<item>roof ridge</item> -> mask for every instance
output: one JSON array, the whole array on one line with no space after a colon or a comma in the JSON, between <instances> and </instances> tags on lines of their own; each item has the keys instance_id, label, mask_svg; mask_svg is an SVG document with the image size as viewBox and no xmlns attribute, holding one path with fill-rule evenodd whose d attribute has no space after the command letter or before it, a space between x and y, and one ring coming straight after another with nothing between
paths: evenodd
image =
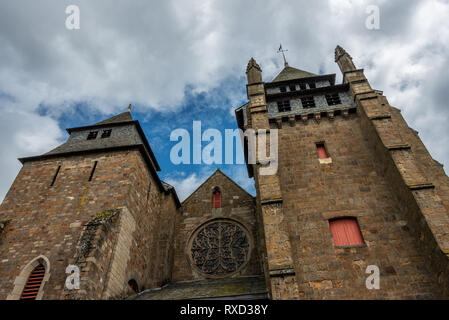
<instances>
[{"instance_id":1,"label":"roof ridge","mask_svg":"<svg viewBox=\"0 0 449 320\"><path fill-rule=\"evenodd\" d=\"M296 68L286 65L282 70L273 80L272 82L277 82L289 80L299 79L318 76L318 75L313 73Z\"/></svg>"},{"instance_id":2,"label":"roof ridge","mask_svg":"<svg viewBox=\"0 0 449 320\"><path fill-rule=\"evenodd\" d=\"M109 118L94 124L93 125L93 126L121 122L129 121L133 121L133 119L129 109L126 111Z\"/></svg>"}]
</instances>

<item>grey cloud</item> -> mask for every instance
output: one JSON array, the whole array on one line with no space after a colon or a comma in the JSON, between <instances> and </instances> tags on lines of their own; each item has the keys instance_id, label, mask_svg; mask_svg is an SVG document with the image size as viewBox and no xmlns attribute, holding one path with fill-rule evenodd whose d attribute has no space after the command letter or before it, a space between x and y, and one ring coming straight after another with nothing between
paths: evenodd
<instances>
[{"instance_id":1,"label":"grey cloud","mask_svg":"<svg viewBox=\"0 0 449 320\"><path fill-rule=\"evenodd\" d=\"M37 135L42 140L33 142L43 151L62 137L56 126L58 117L70 113L75 103L82 102L86 104L86 109L109 114L122 110L129 102L136 104L140 111L157 110L174 112L183 102L186 85L196 92L226 96L235 102L246 98L224 82L242 83L247 61L252 55L261 64L265 80L271 80L282 66L282 57L276 53L280 41L287 50L287 57L290 65L313 72L336 73L341 80L337 66L333 60L333 50L339 43L352 55L357 66L363 68L374 88L384 90L392 104L402 109L407 121L417 130L435 158L448 166L449 150L445 95L449 81L448 76L441 71L449 69L449 27L446 20L449 15L449 1L428 0L362 1L339 0L319 1L294 0L244 1L237 0L219 1L200 0L176 1L99 1L31 1L17 0L0 2L0 111L16 114L15 118L0 117L0 127L4 129L9 121L17 121L13 131L24 132L29 124L22 119L29 117L36 126L49 127L50 139ZM2 176L8 176L0 190L0 194L13 181L10 172L19 169L15 159L21 153L31 154L35 151L24 140L12 141L7 131L1 130L0 147L5 151L0 157L0 161L10 164L2 170ZM81 30L70 31L65 28L65 7L70 4L79 5L81 12ZM366 5L377 4L381 11L381 29L376 32L365 29ZM39 107L45 106L48 116L37 116ZM401 90L400 83L410 84Z\"/></svg>"}]
</instances>

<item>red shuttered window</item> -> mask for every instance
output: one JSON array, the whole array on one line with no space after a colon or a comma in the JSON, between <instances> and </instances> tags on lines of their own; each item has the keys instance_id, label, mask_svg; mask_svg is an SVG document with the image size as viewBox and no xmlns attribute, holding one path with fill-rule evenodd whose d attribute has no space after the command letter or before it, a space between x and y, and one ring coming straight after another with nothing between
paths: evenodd
<instances>
[{"instance_id":1,"label":"red shuttered window","mask_svg":"<svg viewBox=\"0 0 449 320\"><path fill-rule=\"evenodd\" d=\"M221 192L217 190L213 192L213 208L221 208Z\"/></svg>"},{"instance_id":2,"label":"red shuttered window","mask_svg":"<svg viewBox=\"0 0 449 320\"><path fill-rule=\"evenodd\" d=\"M23 291L20 299L23 300L35 300L36 298L44 277L45 273L45 267L41 264L39 264L31 273L28 279Z\"/></svg>"},{"instance_id":3,"label":"red shuttered window","mask_svg":"<svg viewBox=\"0 0 449 320\"><path fill-rule=\"evenodd\" d=\"M328 157L328 156L327 152L323 143L320 143L316 145L317 147L317 151L320 159L327 159Z\"/></svg>"},{"instance_id":4,"label":"red shuttered window","mask_svg":"<svg viewBox=\"0 0 449 320\"><path fill-rule=\"evenodd\" d=\"M330 220L330 231L331 231L335 246L344 246L359 245L363 245L364 243L356 218L342 218L340 219Z\"/></svg>"}]
</instances>

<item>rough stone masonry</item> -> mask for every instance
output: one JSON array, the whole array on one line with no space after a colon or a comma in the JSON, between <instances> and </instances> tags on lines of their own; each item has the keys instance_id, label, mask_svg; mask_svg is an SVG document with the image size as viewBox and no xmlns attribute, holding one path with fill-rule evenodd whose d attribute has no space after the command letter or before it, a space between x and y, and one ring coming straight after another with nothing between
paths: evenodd
<instances>
[{"instance_id":1,"label":"rough stone masonry","mask_svg":"<svg viewBox=\"0 0 449 320\"><path fill-rule=\"evenodd\" d=\"M67 142L45 154L19 159L23 166L0 207L0 299L166 299L207 298L250 299L428 299L449 298L449 180L440 164L433 159L414 130L408 127L399 110L391 106L383 93L371 87L362 69L358 69L347 52L338 45L334 57L343 75L343 83L335 84L335 74L318 75L285 65L277 77L270 82L263 81L260 67L252 57L247 66L247 86L248 102L234 111L239 129L266 129L270 144L270 132L278 131L278 171L272 175L261 175L262 163L247 164L248 176L255 178L256 198L249 194L218 169L181 204L174 188L158 178L160 167L138 121L132 118L130 110L96 124L67 129L70 135ZM65 285L68 265L79 267L80 289L69 290ZM379 269L380 287L376 290L366 286L368 265Z\"/></svg>"}]
</instances>

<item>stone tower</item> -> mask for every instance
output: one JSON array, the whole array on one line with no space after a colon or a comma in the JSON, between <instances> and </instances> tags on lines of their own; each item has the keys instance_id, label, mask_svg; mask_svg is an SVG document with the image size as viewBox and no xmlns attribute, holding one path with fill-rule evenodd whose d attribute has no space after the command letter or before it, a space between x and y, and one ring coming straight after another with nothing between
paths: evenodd
<instances>
[{"instance_id":1,"label":"stone tower","mask_svg":"<svg viewBox=\"0 0 449 320\"><path fill-rule=\"evenodd\" d=\"M262 222L260 240L265 246L262 259L270 297L274 299L362 299L449 298L449 278L449 180L440 164L433 159L414 130L408 127L399 110L391 106L382 92L372 89L362 69L357 69L349 55L339 45L335 51L335 59L343 74L343 84L335 84L335 74L316 75L287 65L272 82L263 82L261 69L252 57L247 66L247 93L249 102L235 110L239 129L267 129L268 144L276 131L278 138L278 171L268 176L260 173L264 166L261 161L247 165L249 176L255 178L257 194L257 215Z\"/></svg>"},{"instance_id":2,"label":"stone tower","mask_svg":"<svg viewBox=\"0 0 449 320\"><path fill-rule=\"evenodd\" d=\"M130 290L140 291L144 289L163 285L170 280L173 260L173 246L176 217L181 205L173 188L158 178L159 165L138 122L133 119L128 111L94 125L69 129L69 141L43 155L19 159L24 165L0 207L0 220L3 231L0 235L0 299L34 298L39 299L100 299L115 298L128 295ZM80 267L80 290L65 289L66 269L70 264ZM41 281L37 288L33 283Z\"/></svg>"}]
</instances>

